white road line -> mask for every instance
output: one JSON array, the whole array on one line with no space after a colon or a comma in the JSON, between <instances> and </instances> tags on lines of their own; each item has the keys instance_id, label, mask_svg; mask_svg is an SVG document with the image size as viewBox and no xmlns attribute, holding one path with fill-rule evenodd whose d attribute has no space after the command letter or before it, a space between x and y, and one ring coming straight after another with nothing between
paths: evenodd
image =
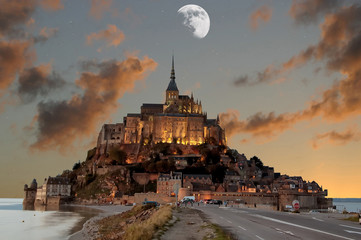
<instances>
[{"instance_id":1,"label":"white road line","mask_svg":"<svg viewBox=\"0 0 361 240\"><path fill-rule=\"evenodd\" d=\"M264 239L257 235L255 235L258 239L263 240L264 240Z\"/></svg>"},{"instance_id":2,"label":"white road line","mask_svg":"<svg viewBox=\"0 0 361 240\"><path fill-rule=\"evenodd\" d=\"M343 230L349 233L360 234L361 236L361 232L359 232L348 230Z\"/></svg>"},{"instance_id":3,"label":"white road line","mask_svg":"<svg viewBox=\"0 0 361 240\"><path fill-rule=\"evenodd\" d=\"M313 217L311 218L317 221L324 222L324 220L320 219L315 218L317 217Z\"/></svg>"},{"instance_id":4,"label":"white road line","mask_svg":"<svg viewBox=\"0 0 361 240\"><path fill-rule=\"evenodd\" d=\"M220 216L220 218L224 219L224 217Z\"/></svg>"},{"instance_id":5,"label":"white road line","mask_svg":"<svg viewBox=\"0 0 361 240\"><path fill-rule=\"evenodd\" d=\"M300 225L287 222L272 218L263 216L262 215L254 214L253 216L259 217L264 219L280 223L296 227L301 228L308 230L317 232L336 237L349 240L354 240L354 239L343 236L338 235L327 232L321 230L315 229L308 227Z\"/></svg>"},{"instance_id":6,"label":"white road line","mask_svg":"<svg viewBox=\"0 0 361 240\"><path fill-rule=\"evenodd\" d=\"M361 231L361 228L357 227L356 227L345 225L340 224L340 226L351 228L356 229Z\"/></svg>"},{"instance_id":7,"label":"white road line","mask_svg":"<svg viewBox=\"0 0 361 240\"><path fill-rule=\"evenodd\" d=\"M233 223L229 220L225 220L228 222L232 224Z\"/></svg>"},{"instance_id":8,"label":"white road line","mask_svg":"<svg viewBox=\"0 0 361 240\"><path fill-rule=\"evenodd\" d=\"M290 231L285 231L285 233L289 234L293 236L295 235Z\"/></svg>"},{"instance_id":9,"label":"white road line","mask_svg":"<svg viewBox=\"0 0 361 240\"><path fill-rule=\"evenodd\" d=\"M239 228L246 231L246 229L244 227L240 226L237 227Z\"/></svg>"}]
</instances>

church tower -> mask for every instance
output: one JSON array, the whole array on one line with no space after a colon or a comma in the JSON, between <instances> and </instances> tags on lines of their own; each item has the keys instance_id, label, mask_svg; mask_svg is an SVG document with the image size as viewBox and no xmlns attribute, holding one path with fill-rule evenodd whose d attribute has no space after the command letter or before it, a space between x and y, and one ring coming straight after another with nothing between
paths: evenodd
<instances>
[{"instance_id":1,"label":"church tower","mask_svg":"<svg viewBox=\"0 0 361 240\"><path fill-rule=\"evenodd\" d=\"M179 91L176 84L175 79L174 61L174 54L172 57L172 66L170 80L169 84L166 90L166 100L165 104L168 106L177 101L179 96Z\"/></svg>"}]
</instances>

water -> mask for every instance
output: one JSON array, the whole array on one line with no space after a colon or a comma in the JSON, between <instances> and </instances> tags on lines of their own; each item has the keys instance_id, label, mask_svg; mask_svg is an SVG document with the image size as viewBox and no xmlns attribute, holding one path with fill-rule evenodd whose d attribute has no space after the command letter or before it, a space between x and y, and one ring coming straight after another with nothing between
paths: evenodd
<instances>
[{"instance_id":1,"label":"water","mask_svg":"<svg viewBox=\"0 0 361 240\"><path fill-rule=\"evenodd\" d=\"M69 235L81 229L84 222L91 217L98 213L89 213L89 209L69 207L56 211L36 211L22 210L22 199L0 199L0 227L1 239L21 240L25 239L30 240L61 240L68 239Z\"/></svg>"},{"instance_id":2,"label":"water","mask_svg":"<svg viewBox=\"0 0 361 240\"><path fill-rule=\"evenodd\" d=\"M336 206L336 209L342 212L345 208L348 212L361 212L361 198L334 198L333 201L333 205Z\"/></svg>"}]
</instances>

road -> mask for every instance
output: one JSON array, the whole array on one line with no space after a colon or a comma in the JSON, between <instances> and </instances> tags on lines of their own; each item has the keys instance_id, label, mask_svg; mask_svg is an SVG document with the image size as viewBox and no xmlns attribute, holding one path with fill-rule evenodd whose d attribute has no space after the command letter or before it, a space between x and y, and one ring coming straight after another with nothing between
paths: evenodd
<instances>
[{"instance_id":1,"label":"road","mask_svg":"<svg viewBox=\"0 0 361 240\"><path fill-rule=\"evenodd\" d=\"M238 239L274 240L283 239L315 239L320 240L327 239L341 239L354 240L361 239L361 227L359 224L329 217L328 214L316 213L311 214L305 213L300 214L262 210L258 209L248 208L220 207L213 205L206 205L196 206L192 207L203 211L210 221L221 226L231 232Z\"/></svg>"}]
</instances>

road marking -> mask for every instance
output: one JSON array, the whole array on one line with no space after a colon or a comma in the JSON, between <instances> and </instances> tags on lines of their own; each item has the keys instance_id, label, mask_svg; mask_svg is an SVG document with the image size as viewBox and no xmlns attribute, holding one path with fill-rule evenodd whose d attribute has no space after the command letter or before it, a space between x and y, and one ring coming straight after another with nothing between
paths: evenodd
<instances>
[{"instance_id":1,"label":"road marking","mask_svg":"<svg viewBox=\"0 0 361 240\"><path fill-rule=\"evenodd\" d=\"M220 218L224 219L224 217L220 216Z\"/></svg>"},{"instance_id":2,"label":"road marking","mask_svg":"<svg viewBox=\"0 0 361 240\"><path fill-rule=\"evenodd\" d=\"M360 234L361 236L361 232L359 232L348 230L343 230L349 233L351 233Z\"/></svg>"},{"instance_id":3,"label":"road marking","mask_svg":"<svg viewBox=\"0 0 361 240\"><path fill-rule=\"evenodd\" d=\"M255 235L258 239L263 240L264 240L264 239L257 235Z\"/></svg>"},{"instance_id":4,"label":"road marking","mask_svg":"<svg viewBox=\"0 0 361 240\"><path fill-rule=\"evenodd\" d=\"M259 217L264 219L280 223L296 227L301 228L308 230L317 232L336 237L349 240L354 240L354 239L338 235L327 232L321 230L315 229L308 227L292 223L287 222L272 218L263 216L262 215L254 214L253 216Z\"/></svg>"},{"instance_id":5,"label":"road marking","mask_svg":"<svg viewBox=\"0 0 361 240\"><path fill-rule=\"evenodd\" d=\"M232 224L233 223L229 220L225 220L228 222Z\"/></svg>"},{"instance_id":6,"label":"road marking","mask_svg":"<svg viewBox=\"0 0 361 240\"><path fill-rule=\"evenodd\" d=\"M340 224L340 226L351 228L359 230L361 230L361 228L357 227L356 227L345 225Z\"/></svg>"},{"instance_id":7,"label":"road marking","mask_svg":"<svg viewBox=\"0 0 361 240\"><path fill-rule=\"evenodd\" d=\"M237 227L239 228L246 231L246 229L244 227L240 226Z\"/></svg>"},{"instance_id":8,"label":"road marking","mask_svg":"<svg viewBox=\"0 0 361 240\"><path fill-rule=\"evenodd\" d=\"M284 233L294 236L294 234L290 231L284 231L278 228L274 228L278 231L277 232L284 234Z\"/></svg>"},{"instance_id":9,"label":"road marking","mask_svg":"<svg viewBox=\"0 0 361 240\"><path fill-rule=\"evenodd\" d=\"M324 220L318 219L315 217L313 217L311 218L317 221L324 222Z\"/></svg>"}]
</instances>

